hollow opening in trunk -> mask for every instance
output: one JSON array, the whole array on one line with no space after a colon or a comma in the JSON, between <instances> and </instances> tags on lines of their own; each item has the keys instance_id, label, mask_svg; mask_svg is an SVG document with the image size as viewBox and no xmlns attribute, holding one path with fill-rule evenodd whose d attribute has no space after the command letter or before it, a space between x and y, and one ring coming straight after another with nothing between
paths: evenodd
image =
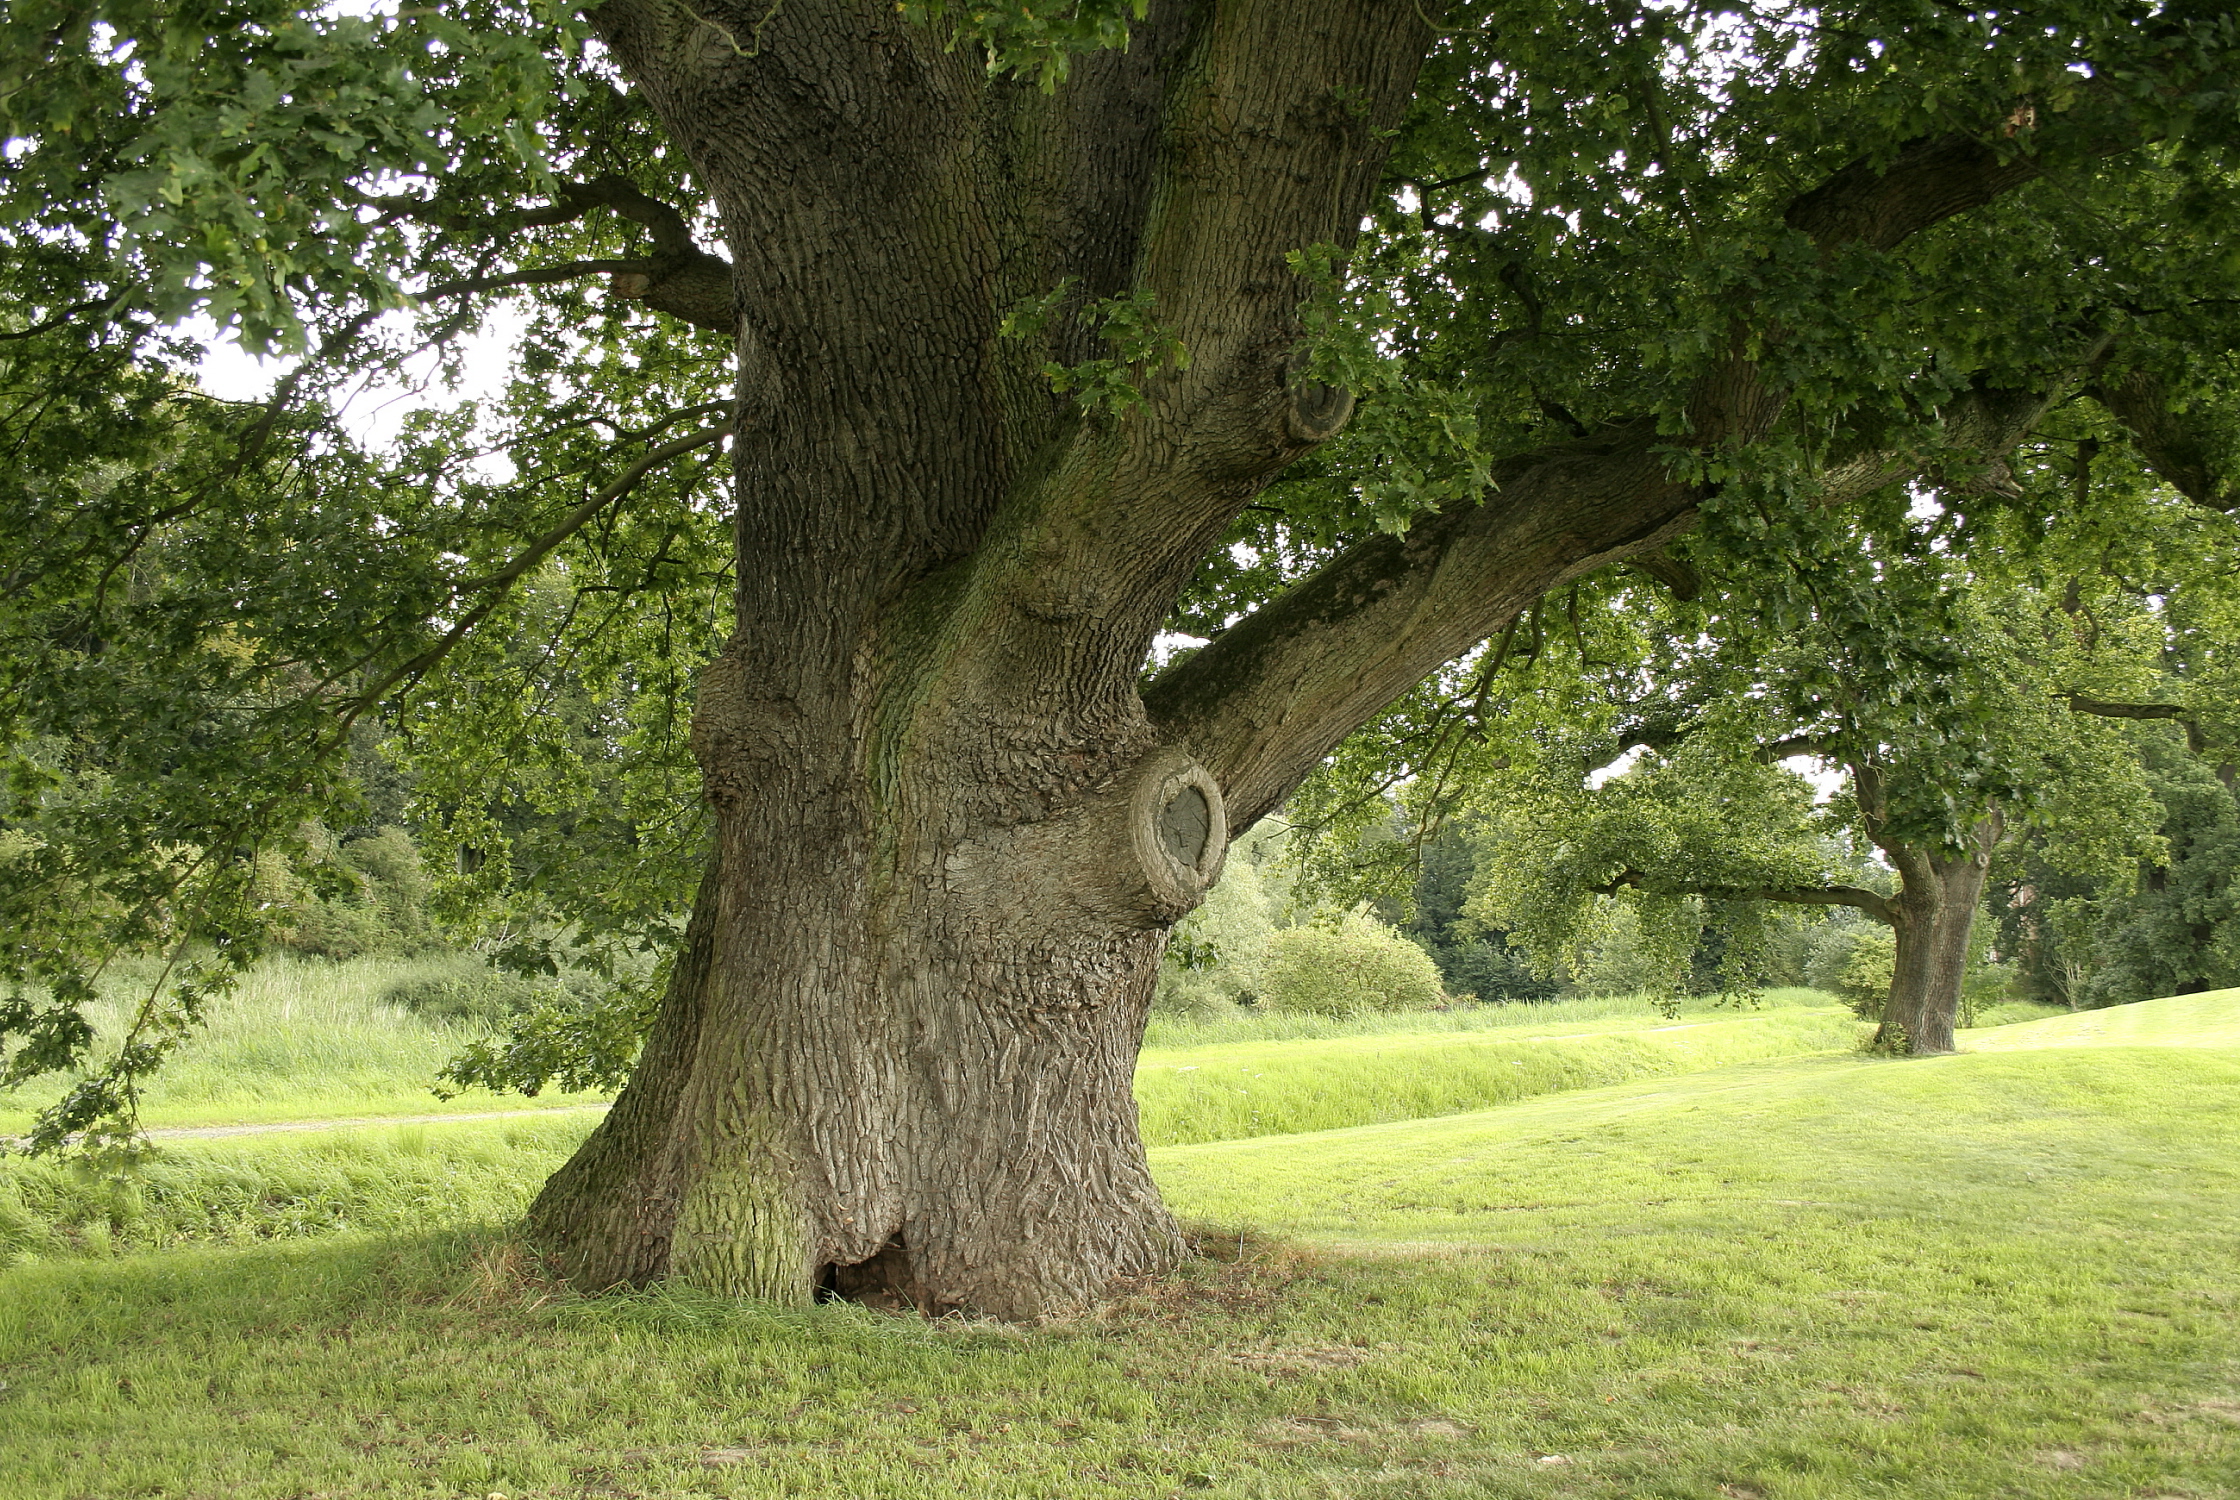
<instances>
[{"instance_id":1,"label":"hollow opening in trunk","mask_svg":"<svg viewBox=\"0 0 2240 1500\"><path fill-rule=\"evenodd\" d=\"M887 1311L915 1311L934 1315L951 1309L936 1305L916 1276L900 1235L895 1235L873 1256L857 1263L827 1263L818 1270L815 1299L819 1303L848 1301Z\"/></svg>"},{"instance_id":2,"label":"hollow opening in trunk","mask_svg":"<svg viewBox=\"0 0 2240 1500\"><path fill-rule=\"evenodd\" d=\"M1166 851L1180 864L1194 868L1202 861L1211 830L1211 809L1203 792L1195 786L1186 786L1162 810L1159 822L1159 834Z\"/></svg>"}]
</instances>

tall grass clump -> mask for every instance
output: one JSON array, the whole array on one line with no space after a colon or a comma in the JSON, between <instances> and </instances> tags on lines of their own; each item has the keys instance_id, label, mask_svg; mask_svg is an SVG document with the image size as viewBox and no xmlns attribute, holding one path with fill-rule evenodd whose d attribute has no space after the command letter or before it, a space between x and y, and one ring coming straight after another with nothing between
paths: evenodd
<instances>
[{"instance_id":1,"label":"tall grass clump","mask_svg":"<svg viewBox=\"0 0 2240 1500\"><path fill-rule=\"evenodd\" d=\"M539 1184L566 1159L595 1122L587 1113L490 1121L266 1135L162 1149L124 1170L98 1170L80 1162L47 1158L0 1163L0 1266L31 1260L109 1255L198 1244L243 1244L359 1230L388 1233L515 1220Z\"/></svg>"},{"instance_id":2,"label":"tall grass clump","mask_svg":"<svg viewBox=\"0 0 2240 1500\"><path fill-rule=\"evenodd\" d=\"M473 989L494 981L493 971L474 955L453 953L408 957L365 957L336 962L279 954L247 973L234 991L209 1009L207 1021L154 1078L143 1099L142 1120L151 1126L430 1111L443 1107L431 1092L440 1067L494 1024L491 1015L416 1013L406 1002L413 994ZM152 976L133 969L115 974L88 1013L102 1044L113 1048ZM0 1135L22 1127L33 1111L57 1099L69 1082L50 1078L0 1095ZM531 1102L474 1090L483 1109Z\"/></svg>"}]
</instances>

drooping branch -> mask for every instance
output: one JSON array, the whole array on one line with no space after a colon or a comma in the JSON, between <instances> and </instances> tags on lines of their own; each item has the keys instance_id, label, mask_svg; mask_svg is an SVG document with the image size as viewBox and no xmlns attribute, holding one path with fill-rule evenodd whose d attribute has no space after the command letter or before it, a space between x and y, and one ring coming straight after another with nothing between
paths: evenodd
<instances>
[{"instance_id":1,"label":"drooping branch","mask_svg":"<svg viewBox=\"0 0 2240 1500\"><path fill-rule=\"evenodd\" d=\"M350 726L401 684L421 678L444 660L503 600L515 584L560 545L628 493L651 472L675 458L729 437L733 425L725 422L676 439L645 454L494 573L457 584L456 594L481 597L433 645L385 673L338 710L338 736L346 735Z\"/></svg>"},{"instance_id":2,"label":"drooping branch","mask_svg":"<svg viewBox=\"0 0 2240 1500\"><path fill-rule=\"evenodd\" d=\"M1693 601L1701 595L1703 582L1699 573L1687 562L1660 548L1642 553L1630 559L1628 566L1663 585L1675 598L1683 602Z\"/></svg>"}]
</instances>

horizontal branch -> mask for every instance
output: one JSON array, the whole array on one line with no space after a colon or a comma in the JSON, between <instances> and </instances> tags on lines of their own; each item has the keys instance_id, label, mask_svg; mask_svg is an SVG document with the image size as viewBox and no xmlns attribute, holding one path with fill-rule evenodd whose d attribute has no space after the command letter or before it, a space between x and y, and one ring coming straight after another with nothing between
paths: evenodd
<instances>
[{"instance_id":1,"label":"horizontal branch","mask_svg":"<svg viewBox=\"0 0 2240 1500\"><path fill-rule=\"evenodd\" d=\"M735 336L737 331L729 262L711 255L699 255L683 263L620 259L590 259L440 283L419 293L420 300L428 301L532 285L550 285L604 273L614 296L643 304L712 331Z\"/></svg>"},{"instance_id":2,"label":"horizontal branch","mask_svg":"<svg viewBox=\"0 0 2240 1500\"><path fill-rule=\"evenodd\" d=\"M61 309L44 320L17 330L0 331L0 341L16 341L34 338L68 325L86 313L113 309L129 295L129 291L115 295L84 300Z\"/></svg>"},{"instance_id":3,"label":"horizontal branch","mask_svg":"<svg viewBox=\"0 0 2240 1500\"><path fill-rule=\"evenodd\" d=\"M1891 899L1871 890L1843 885L1832 885L1823 887L1783 888L1758 888L1735 893L1735 899L1753 899L1800 905L1853 907L1886 924L1894 924L1896 919L1895 907Z\"/></svg>"},{"instance_id":4,"label":"horizontal branch","mask_svg":"<svg viewBox=\"0 0 2240 1500\"><path fill-rule=\"evenodd\" d=\"M1760 759L1768 764L1799 755L1812 755L1827 761L1839 758L1828 740L1821 736L1810 734L1798 734L1781 738L1760 747L1757 753Z\"/></svg>"},{"instance_id":5,"label":"horizontal branch","mask_svg":"<svg viewBox=\"0 0 2240 1500\"><path fill-rule=\"evenodd\" d=\"M524 286L556 284L598 274L616 275L637 274L648 271L650 263L640 260L618 259L586 259L518 271L458 279L432 285L418 294L419 300L429 301Z\"/></svg>"},{"instance_id":6,"label":"horizontal branch","mask_svg":"<svg viewBox=\"0 0 2240 1500\"><path fill-rule=\"evenodd\" d=\"M2083 694L2071 693L2064 696L2072 711L2092 716L2145 721L2161 720L2175 722L2185 730L2190 750L2197 755L2207 749L2206 736L2193 710L2183 705L2126 703L2094 699Z\"/></svg>"},{"instance_id":7,"label":"horizontal branch","mask_svg":"<svg viewBox=\"0 0 2240 1500\"><path fill-rule=\"evenodd\" d=\"M1681 887L1693 894L1721 900L1759 900L1779 903L1828 907L1841 906L1859 909L1880 922L1895 924L1895 907L1889 898L1865 888L1837 884L1824 886L1739 888L1706 886ZM1597 894L1615 895L1620 888L1644 889L1647 878L1643 872L1629 867L1604 884L1588 887Z\"/></svg>"},{"instance_id":8,"label":"horizontal branch","mask_svg":"<svg viewBox=\"0 0 2240 1500\"><path fill-rule=\"evenodd\" d=\"M547 285L596 274L609 275L612 294L728 336L737 334L730 262L699 247L685 215L673 205L652 197L624 178L605 173L586 182L562 186L553 204L492 216L469 216L436 198L390 197L365 200L386 215L499 233L571 222L600 206L650 230L655 252L650 258L576 260L553 266L443 282L419 294L425 300L533 285Z\"/></svg>"}]
</instances>

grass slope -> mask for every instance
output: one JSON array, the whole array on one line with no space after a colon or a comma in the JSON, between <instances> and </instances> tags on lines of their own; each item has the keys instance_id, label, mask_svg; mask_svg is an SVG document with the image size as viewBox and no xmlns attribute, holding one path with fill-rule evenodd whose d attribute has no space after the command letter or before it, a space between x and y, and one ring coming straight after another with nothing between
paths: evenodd
<instances>
[{"instance_id":1,"label":"grass slope","mask_svg":"<svg viewBox=\"0 0 2240 1500\"><path fill-rule=\"evenodd\" d=\"M1641 1016L1496 1031L1365 1036L1146 1050L1139 1064L1136 1085L1143 1139L1153 1147L1305 1132L1353 1125L1451 1115L1539 1095L1772 1058L1847 1049L1854 1044L1859 1024L1847 1009L1824 1006L1678 1022Z\"/></svg>"},{"instance_id":2,"label":"grass slope","mask_svg":"<svg viewBox=\"0 0 2240 1500\"><path fill-rule=\"evenodd\" d=\"M2240 1047L2240 989L2229 989L2060 1015L2031 1022L1959 1034L1963 1051L1978 1052L2084 1045L2191 1046L2226 1048Z\"/></svg>"},{"instance_id":3,"label":"grass slope","mask_svg":"<svg viewBox=\"0 0 2240 1500\"><path fill-rule=\"evenodd\" d=\"M298 1236L351 1227L382 1230L511 1216L593 1125L591 1117L382 1126L218 1141L168 1142L127 1184L104 1180L56 1162L0 1162L0 1260ZM1457 1112L1538 1094L1845 1046L1856 1028L1848 1013L1824 1007L1787 1009L1675 1024L1650 1014L1465 1033L1365 1036L1148 1052L1137 1079L1145 1138L1153 1145L1226 1139Z\"/></svg>"},{"instance_id":4,"label":"grass slope","mask_svg":"<svg viewBox=\"0 0 2240 1500\"><path fill-rule=\"evenodd\" d=\"M1816 1500L2231 1496L2240 1462L2240 1047L2121 1045L2072 1035L2060 1044L1918 1062L1813 1057L1548 1097L1436 1121L1162 1149L1153 1162L1178 1209L1222 1222L1203 1258L1082 1323L1029 1330L720 1304L675 1291L582 1300L539 1285L503 1240L438 1230L23 1266L0 1274L0 1489L7 1496L727 1496L1308 1497ZM2188 1024L2166 1011L2127 1019L2177 1037ZM2193 1014L2203 1030L2234 1020L2229 1000Z\"/></svg>"}]
</instances>

